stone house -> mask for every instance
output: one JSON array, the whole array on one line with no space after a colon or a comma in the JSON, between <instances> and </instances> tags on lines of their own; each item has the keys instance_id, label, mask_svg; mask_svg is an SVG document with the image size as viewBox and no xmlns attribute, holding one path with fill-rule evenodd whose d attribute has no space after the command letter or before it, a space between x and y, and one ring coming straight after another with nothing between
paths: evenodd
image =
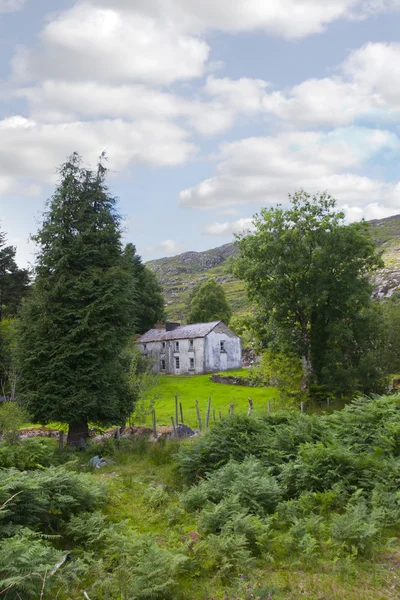
<instances>
[{"instance_id":1,"label":"stone house","mask_svg":"<svg viewBox=\"0 0 400 600\"><path fill-rule=\"evenodd\" d=\"M242 368L242 351L240 338L234 333L221 321L216 321L209 323L205 323L182 326L178 323L167 322L164 329L153 329L144 334L136 341L143 355L153 360L154 372L160 372L172 375L185 374L200 374Z\"/></svg>"}]
</instances>

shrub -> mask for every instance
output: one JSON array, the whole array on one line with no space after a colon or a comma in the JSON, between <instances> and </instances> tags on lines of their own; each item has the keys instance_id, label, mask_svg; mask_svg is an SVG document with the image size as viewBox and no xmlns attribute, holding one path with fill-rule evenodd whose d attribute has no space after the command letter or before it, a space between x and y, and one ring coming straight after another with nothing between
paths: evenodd
<instances>
[{"instance_id":1,"label":"shrub","mask_svg":"<svg viewBox=\"0 0 400 600\"><path fill-rule=\"evenodd\" d=\"M364 555L371 555L376 547L382 540L382 528L380 511L372 512L368 509L366 502L362 499L354 503L350 503L346 509L345 513L341 515L337 514L333 516L330 531L333 542L338 546L339 550Z\"/></svg>"},{"instance_id":2,"label":"shrub","mask_svg":"<svg viewBox=\"0 0 400 600\"><path fill-rule=\"evenodd\" d=\"M198 477L218 469L232 459L240 461L250 454L259 457L267 455L269 446L268 439L265 434L267 429L264 423L259 419L242 415L233 415L220 421L212 428L188 444L183 444L180 448L177 456L179 470L186 483L194 483Z\"/></svg>"},{"instance_id":3,"label":"shrub","mask_svg":"<svg viewBox=\"0 0 400 600\"><path fill-rule=\"evenodd\" d=\"M58 462L59 456L57 455L56 446L53 440L41 438L28 438L12 444L6 444L4 443L0 445L0 468L15 468L21 470L25 470L36 469L49 466Z\"/></svg>"},{"instance_id":4,"label":"shrub","mask_svg":"<svg viewBox=\"0 0 400 600\"><path fill-rule=\"evenodd\" d=\"M216 503L229 496L234 496L242 507L246 508L250 513L262 515L273 512L281 498L281 490L276 480L262 462L254 457L250 456L241 463L231 461L215 473L207 474L207 479L183 495L183 505L189 510L200 508L208 501Z\"/></svg>"},{"instance_id":5,"label":"shrub","mask_svg":"<svg viewBox=\"0 0 400 600\"><path fill-rule=\"evenodd\" d=\"M61 557L63 553L55 549L32 532L22 528L18 534L8 539L0 540L0 594L5 600L30 599L35 599L39 598L47 577Z\"/></svg>"},{"instance_id":6,"label":"shrub","mask_svg":"<svg viewBox=\"0 0 400 600\"><path fill-rule=\"evenodd\" d=\"M3 435L4 441L11 443L16 443L19 439L18 429L25 423L29 421L29 415L14 401L0 402L0 440Z\"/></svg>"},{"instance_id":7,"label":"shrub","mask_svg":"<svg viewBox=\"0 0 400 600\"><path fill-rule=\"evenodd\" d=\"M0 474L0 505L14 495L12 502L8 503L6 508L7 518L0 520L0 537L13 535L22 527L28 527L32 529L48 533L60 533L64 531L65 523L70 519L72 515L95 510L105 502L105 490L88 475L68 472L64 467L53 467L42 471L20 472L14 469L2 470Z\"/></svg>"},{"instance_id":8,"label":"shrub","mask_svg":"<svg viewBox=\"0 0 400 600\"><path fill-rule=\"evenodd\" d=\"M172 597L177 583L177 576L185 568L188 558L181 554L171 552L161 548L148 537L137 535L133 532L119 532L115 528L110 530L105 550L103 554L103 570L108 573L107 577L102 576L91 588L99 598L121 598L121 600L149 600L158 599L162 600Z\"/></svg>"},{"instance_id":9,"label":"shrub","mask_svg":"<svg viewBox=\"0 0 400 600\"><path fill-rule=\"evenodd\" d=\"M363 484L370 486L373 479L369 477L370 470L374 468L373 460L361 457L341 446L336 444L325 444L318 442L314 444L305 444L300 447L297 459L283 466L280 479L288 498L299 495L304 491L324 491L330 489L339 482L344 490L354 491Z\"/></svg>"}]
</instances>

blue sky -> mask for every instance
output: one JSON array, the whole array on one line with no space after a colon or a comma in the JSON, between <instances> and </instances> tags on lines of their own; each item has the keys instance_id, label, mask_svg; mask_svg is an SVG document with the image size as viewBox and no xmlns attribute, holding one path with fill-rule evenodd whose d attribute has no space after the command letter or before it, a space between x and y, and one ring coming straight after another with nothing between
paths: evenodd
<instances>
[{"instance_id":1,"label":"blue sky","mask_svg":"<svg viewBox=\"0 0 400 600\"><path fill-rule=\"evenodd\" d=\"M75 150L91 166L104 148L109 156L111 191L120 198L119 210L123 214L126 240L134 242L145 260L189 250L203 250L231 241L233 234L249 227L252 215L262 207L286 202L287 195L302 187L311 192L328 190L345 210L349 221L384 217L400 213L399 137L400 103L400 0L183 0L0 0L0 223L10 242L17 245L20 264L33 262L34 248L28 236L35 232L46 201L57 182L56 167Z\"/></svg>"}]
</instances>

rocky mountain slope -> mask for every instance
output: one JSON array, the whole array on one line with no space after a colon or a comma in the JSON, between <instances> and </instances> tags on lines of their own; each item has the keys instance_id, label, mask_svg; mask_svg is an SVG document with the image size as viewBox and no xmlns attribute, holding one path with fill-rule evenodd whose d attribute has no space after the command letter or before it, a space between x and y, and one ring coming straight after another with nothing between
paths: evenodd
<instances>
[{"instance_id":1,"label":"rocky mountain slope","mask_svg":"<svg viewBox=\"0 0 400 600\"><path fill-rule=\"evenodd\" d=\"M203 252L187 252L174 257L157 259L146 263L156 274L164 289L168 318L174 320L185 321L189 295L194 286L210 277L214 277L224 288L234 312L244 312L249 308L243 284L229 274L229 264L236 253L235 245L231 243ZM375 296L381 298L388 297L395 291L400 291L400 214L385 219L370 221L372 233L378 245L382 248L385 268L374 275Z\"/></svg>"}]
</instances>

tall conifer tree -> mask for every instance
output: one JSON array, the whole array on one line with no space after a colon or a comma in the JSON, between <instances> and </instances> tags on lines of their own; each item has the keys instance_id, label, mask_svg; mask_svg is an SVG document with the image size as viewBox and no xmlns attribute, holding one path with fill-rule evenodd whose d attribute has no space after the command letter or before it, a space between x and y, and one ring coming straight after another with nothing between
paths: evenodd
<instances>
[{"instance_id":1,"label":"tall conifer tree","mask_svg":"<svg viewBox=\"0 0 400 600\"><path fill-rule=\"evenodd\" d=\"M68 444L77 444L88 436L88 423L92 422L105 425L124 421L132 407L121 355L134 328L135 297L134 280L123 256L121 244L120 218L115 210L116 200L109 194L105 181L107 172L102 155L96 171L83 169L80 157L74 153L60 170L61 181L48 205L42 226L34 238L39 248L35 281L32 293L23 307L19 332L18 354L20 374L18 397L36 421L44 423L54 420L69 423Z\"/></svg>"}]
</instances>

